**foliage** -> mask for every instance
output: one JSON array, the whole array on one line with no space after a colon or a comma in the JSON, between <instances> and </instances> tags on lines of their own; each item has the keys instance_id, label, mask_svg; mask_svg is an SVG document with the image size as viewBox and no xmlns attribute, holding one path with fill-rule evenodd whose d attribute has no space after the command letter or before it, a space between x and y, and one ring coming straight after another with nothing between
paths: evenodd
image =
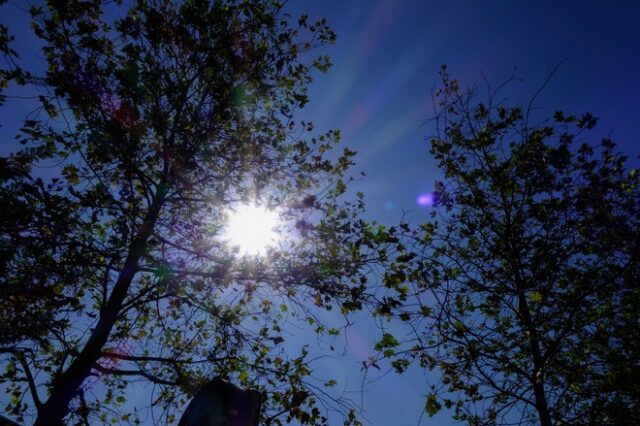
<instances>
[{"instance_id":1,"label":"foliage","mask_svg":"<svg viewBox=\"0 0 640 426\"><path fill-rule=\"evenodd\" d=\"M473 424L638 424L640 420L640 325L638 316L640 265L640 183L637 171L627 169L625 156L616 152L614 143L605 138L597 147L583 141L597 120L588 113L579 118L556 112L552 119L533 124L532 102L524 107L496 103L497 90L482 102L472 89L464 90L443 70L443 87L435 94L440 113L435 122L438 133L431 140L431 150L446 179L436 185L434 219L404 238L414 255L400 260L398 268L405 272L402 281L413 290L406 303L392 311L415 330L415 337L397 349L395 363L414 360L427 369L438 369L441 381L432 385L424 407L430 417L444 407L454 410L455 418Z\"/></svg>"},{"instance_id":2,"label":"foliage","mask_svg":"<svg viewBox=\"0 0 640 426\"><path fill-rule=\"evenodd\" d=\"M358 423L346 402L312 381L309 351L288 344L287 323L306 320L320 334L328 332L318 312L338 306L345 314L362 306L367 296L362 267L375 260L377 243L368 243L358 236L366 226L358 217L362 201L344 202L342 196L354 152L334 153L338 131L308 139L313 124L293 121L294 110L305 106L313 67L323 73L330 65L328 58L307 59L307 52L336 38L324 20L311 24L305 16L296 21L283 12L279 1L204 1L138 0L128 9L109 1L53 1L30 8L35 34L45 43L46 75L31 75L9 65L0 77L33 87L40 93L38 110L25 121L18 140L25 146L0 160L0 307L3 320L0 330L1 382L12 398L4 409L18 420L36 416L36 424L136 423L149 414L129 399L133 393L148 392L154 417L162 413L162 422L173 422L199 384L217 375L260 390L267 398L263 415L264 424L278 424L296 418L302 424L325 424L328 410L345 413L345 423ZM242 257L225 243L222 227L232 207L251 202L279 209L284 220L281 244L260 257ZM8 59L10 41L3 30L0 45Z\"/></svg>"}]
</instances>

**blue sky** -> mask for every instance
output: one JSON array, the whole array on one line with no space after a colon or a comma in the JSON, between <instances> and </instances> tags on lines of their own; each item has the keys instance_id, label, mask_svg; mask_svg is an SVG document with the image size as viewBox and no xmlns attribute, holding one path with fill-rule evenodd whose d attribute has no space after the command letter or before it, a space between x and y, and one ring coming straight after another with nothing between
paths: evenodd
<instances>
[{"instance_id":1,"label":"blue sky","mask_svg":"<svg viewBox=\"0 0 640 426\"><path fill-rule=\"evenodd\" d=\"M481 72L495 85L508 78L516 66L518 76L525 81L512 84L509 93L510 100L526 102L548 75L549 69L564 61L537 103L549 115L558 109L577 114L588 111L601 118L593 136L610 135L623 151L636 157L640 151L634 131L640 118L640 2L560 1L388 0L327 0L290 2L296 9L305 10L313 17L326 17L338 35L337 43L328 49L335 65L328 75L319 77L312 88L310 105L303 114L314 121L320 129L336 127L342 129L344 143L360 152L358 166L369 174L364 182L370 214L377 218L393 221L398 219L402 208L416 210L415 200L419 193L430 190L437 173L430 158L425 138L431 129L420 124L432 115L430 92L438 82L438 69L441 64L447 64L451 75L466 85L482 81Z\"/></svg>"},{"instance_id":2,"label":"blue sky","mask_svg":"<svg viewBox=\"0 0 640 426\"><path fill-rule=\"evenodd\" d=\"M428 208L417 206L416 199L421 193L430 191L439 175L429 155L425 138L431 130L422 122L432 114L430 92L437 83L439 66L447 63L451 75L468 85L481 80L481 71L491 82L498 83L510 76L514 68L524 81L514 83L508 93L513 101L526 101L546 78L550 68L565 61L537 103L548 115L559 109L576 114L589 111L602 119L593 134L593 141L608 134L619 144L619 148L635 159L640 152L637 131L640 115L640 3L632 1L462 0L291 0L288 6L293 13L304 11L314 18L326 17L338 35L337 43L327 49L335 65L329 73L318 78L311 88L311 103L298 117L312 120L319 131L337 128L342 130L344 144L358 151L356 170L364 170L367 175L355 188L365 192L369 217L387 223L398 222L404 210L411 210L409 218L416 223L427 218ZM418 425L422 408L425 378L423 372L411 370L403 376L387 375L369 386L363 400L367 419L375 426ZM353 381L359 378L359 359L365 356L375 334L368 318L361 316L349 333L352 353L343 360L333 362L326 369ZM2 109L2 124L10 127L23 113L17 109L6 109ZM431 420L423 418L421 424L438 425L453 424L445 413ZM0 21L18 20L15 8L5 6ZM31 47L23 44L18 46L19 51Z\"/></svg>"}]
</instances>

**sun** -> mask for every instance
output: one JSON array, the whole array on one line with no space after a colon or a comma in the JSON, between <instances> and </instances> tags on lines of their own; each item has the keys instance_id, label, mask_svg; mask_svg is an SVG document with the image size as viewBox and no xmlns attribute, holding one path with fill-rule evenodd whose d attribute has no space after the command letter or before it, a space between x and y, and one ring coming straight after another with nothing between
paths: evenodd
<instances>
[{"instance_id":1,"label":"sun","mask_svg":"<svg viewBox=\"0 0 640 426\"><path fill-rule=\"evenodd\" d=\"M226 228L225 234L227 239L232 246L238 247L241 255L257 255L262 254L266 251L267 247L272 246L277 243L278 237L277 227L279 222L279 215L277 211L270 210L262 206L250 204L252 205L242 205L229 212L229 219Z\"/></svg>"}]
</instances>

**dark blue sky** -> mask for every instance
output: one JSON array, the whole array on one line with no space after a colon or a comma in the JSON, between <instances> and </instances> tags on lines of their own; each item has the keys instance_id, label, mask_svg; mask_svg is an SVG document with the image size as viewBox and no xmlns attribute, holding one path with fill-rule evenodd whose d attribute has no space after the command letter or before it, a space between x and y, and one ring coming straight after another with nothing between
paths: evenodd
<instances>
[{"instance_id":1,"label":"dark blue sky","mask_svg":"<svg viewBox=\"0 0 640 426\"><path fill-rule=\"evenodd\" d=\"M547 114L559 109L576 114L589 111L600 117L600 124L593 134L594 138L611 133L622 150L636 157L639 152L634 131L640 118L640 1L571 1L385 0L326 0L290 2L295 8L309 12L312 17L327 17L338 35L337 44L328 48L335 65L328 75L319 77L313 87L310 105L304 114L315 121L321 129L338 127L343 131L344 143L360 151L358 166L369 174L363 183L371 215L386 220L397 220L402 208L414 210L417 194L431 189L437 172L429 157L425 136L431 131L420 123L432 115L430 91L438 82L438 69L441 64L447 64L451 74L465 84L482 81L481 72L493 83L500 83L510 76L514 68L524 81L514 83L508 93L511 99L518 102L527 101L547 76L549 69L566 59L537 103Z\"/></svg>"},{"instance_id":2,"label":"dark blue sky","mask_svg":"<svg viewBox=\"0 0 640 426\"><path fill-rule=\"evenodd\" d=\"M368 176L357 185L366 195L369 216L389 224L400 219L403 209L414 210L410 217L417 222L426 217L427 209L417 206L416 199L420 194L431 190L438 173L429 155L425 137L431 129L420 124L431 115L431 90L437 84L439 64L448 64L451 75L467 85L480 80L482 71L491 82L498 83L509 77L515 66L524 82L514 83L508 94L515 101L526 101L545 79L550 68L567 58L537 103L549 115L558 108L570 113L589 111L602 118L592 140L610 134L623 150L635 159L640 151L640 145L636 142L640 111L640 1L448 0L290 0L290 11L305 11L313 18L326 17L338 35L337 43L327 49L335 65L328 75L318 77L311 90L311 103L299 117L314 121L319 131L337 128L342 130L344 143L359 152L356 169L365 171ZM413 425L418 423L423 405L424 375L417 370L403 376L388 375L370 386L363 402L370 424L378 426ZM350 333L352 354L341 363L333 361L332 372L351 376L352 385L359 375L359 360L367 355L373 343L373 333L363 317ZM21 115L18 109L1 109L2 124L10 126ZM453 423L444 414L431 421L423 418L422 424L445 425ZM14 8L4 7L0 20L5 23L16 19Z\"/></svg>"}]
</instances>

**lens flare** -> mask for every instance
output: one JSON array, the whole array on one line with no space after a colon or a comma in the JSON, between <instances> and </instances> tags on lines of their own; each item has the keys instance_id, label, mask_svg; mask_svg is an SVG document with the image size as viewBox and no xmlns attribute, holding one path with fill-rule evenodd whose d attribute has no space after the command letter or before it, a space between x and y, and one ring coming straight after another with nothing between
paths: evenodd
<instances>
[{"instance_id":1,"label":"lens flare","mask_svg":"<svg viewBox=\"0 0 640 426\"><path fill-rule=\"evenodd\" d=\"M421 206L432 206L434 203L434 198L433 194L429 193L424 193L426 194L421 194L417 199L417 204Z\"/></svg>"}]
</instances>

